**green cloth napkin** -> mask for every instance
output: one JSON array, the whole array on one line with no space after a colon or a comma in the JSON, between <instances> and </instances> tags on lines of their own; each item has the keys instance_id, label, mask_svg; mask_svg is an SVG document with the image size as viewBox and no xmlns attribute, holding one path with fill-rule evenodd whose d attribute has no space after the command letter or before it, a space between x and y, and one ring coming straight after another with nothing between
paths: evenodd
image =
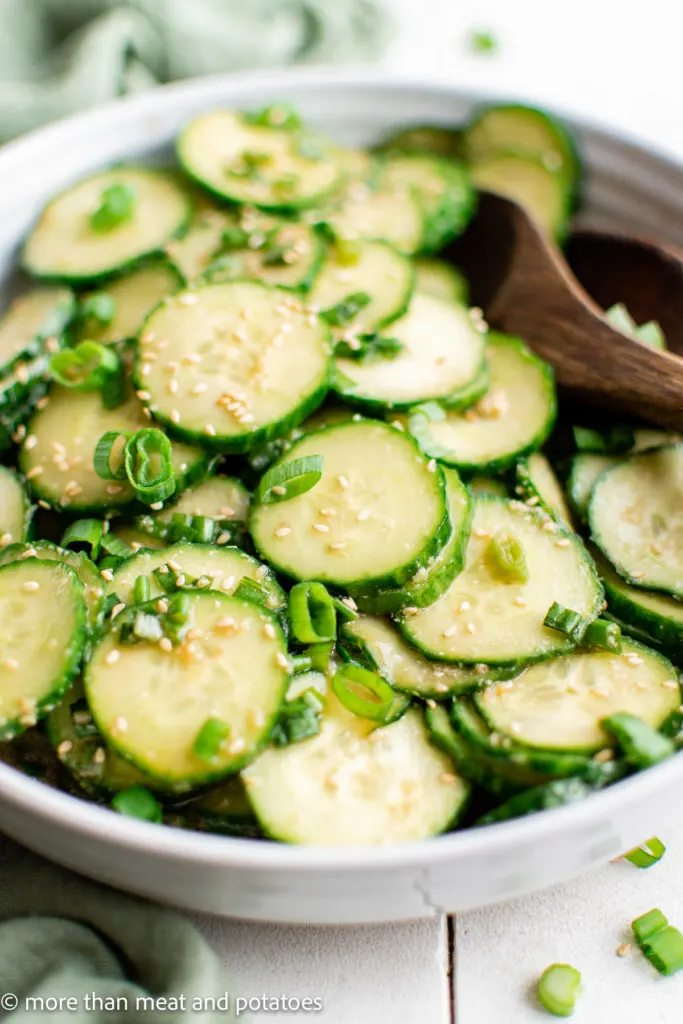
<instances>
[{"instance_id":1,"label":"green cloth napkin","mask_svg":"<svg viewBox=\"0 0 683 1024\"><path fill-rule=\"evenodd\" d=\"M387 38L387 21L380 0L0 0L0 142L86 107L163 82L206 74L296 63L362 61L378 56Z\"/></svg>"},{"instance_id":2,"label":"green cloth napkin","mask_svg":"<svg viewBox=\"0 0 683 1024\"><path fill-rule=\"evenodd\" d=\"M0 1020L18 1024L37 1024L48 1020L78 1024L169 1024L228 1024L236 1019L229 988L216 955L193 926L180 914L98 885L45 862L0 836ZM64 1000L61 1010L48 1000ZM213 1011L207 998L217 1000ZM240 1013L239 1022L252 1019ZM229 1009L225 1010L227 992Z\"/></svg>"}]
</instances>

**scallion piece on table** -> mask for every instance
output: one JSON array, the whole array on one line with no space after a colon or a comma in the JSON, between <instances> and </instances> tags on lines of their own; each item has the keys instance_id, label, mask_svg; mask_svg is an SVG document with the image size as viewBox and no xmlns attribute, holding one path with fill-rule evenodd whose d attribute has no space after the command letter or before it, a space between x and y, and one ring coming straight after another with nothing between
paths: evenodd
<instances>
[{"instance_id":1,"label":"scallion piece on table","mask_svg":"<svg viewBox=\"0 0 683 1024\"><path fill-rule=\"evenodd\" d=\"M337 617L333 600L323 584L316 582L301 582L294 585L289 595L289 613L293 637L302 644L332 641L336 637Z\"/></svg>"},{"instance_id":2,"label":"scallion piece on table","mask_svg":"<svg viewBox=\"0 0 683 1024\"><path fill-rule=\"evenodd\" d=\"M130 219L134 212L136 197L134 189L124 183L116 183L103 190L100 197L100 204L93 212L90 217L90 225L93 230L99 233L105 233L113 230Z\"/></svg>"},{"instance_id":3,"label":"scallion piece on table","mask_svg":"<svg viewBox=\"0 0 683 1024\"><path fill-rule=\"evenodd\" d=\"M683 934L677 929L669 924L667 919L660 909L655 908L631 922L633 933L640 948L646 957L660 973L667 976L677 972L683 968Z\"/></svg>"},{"instance_id":4,"label":"scallion piece on table","mask_svg":"<svg viewBox=\"0 0 683 1024\"><path fill-rule=\"evenodd\" d=\"M140 604L147 602L151 599L151 586L149 576L141 575L136 578L134 586L134 597L135 603Z\"/></svg>"},{"instance_id":5,"label":"scallion piece on table","mask_svg":"<svg viewBox=\"0 0 683 1024\"><path fill-rule=\"evenodd\" d=\"M256 493L256 500L262 504L267 504L291 499L306 492L315 486L322 476L323 464L322 455L313 455L296 459L277 465L265 473L258 486Z\"/></svg>"},{"instance_id":6,"label":"scallion piece on table","mask_svg":"<svg viewBox=\"0 0 683 1024\"><path fill-rule=\"evenodd\" d=\"M74 348L64 349L53 356L50 363L50 374L59 385L81 392L100 392L105 407L114 408L122 403L124 396L124 381L121 360L112 348L90 340L84 340Z\"/></svg>"},{"instance_id":7,"label":"scallion piece on table","mask_svg":"<svg viewBox=\"0 0 683 1024\"><path fill-rule=\"evenodd\" d=\"M332 679L332 689L342 704L355 715L379 722L385 721L392 710L395 694L391 686L381 677L373 672L353 663L347 663L340 668Z\"/></svg>"},{"instance_id":8,"label":"scallion piece on table","mask_svg":"<svg viewBox=\"0 0 683 1024\"><path fill-rule=\"evenodd\" d=\"M195 740L193 750L195 755L202 760L210 763L214 762L220 752L222 745L228 738L230 734L230 726L220 718L213 717L206 719Z\"/></svg>"},{"instance_id":9,"label":"scallion piece on table","mask_svg":"<svg viewBox=\"0 0 683 1024\"><path fill-rule=\"evenodd\" d=\"M546 615L543 623L546 627L554 629L565 634L572 640L577 643L582 640L587 625L586 621L579 612L566 608L555 601L551 606Z\"/></svg>"},{"instance_id":10,"label":"scallion piece on table","mask_svg":"<svg viewBox=\"0 0 683 1024\"><path fill-rule=\"evenodd\" d=\"M644 869L648 868L659 862L666 852L666 847L657 837L653 837L641 846L633 849L624 855L624 859L639 868Z\"/></svg>"},{"instance_id":11,"label":"scallion piece on table","mask_svg":"<svg viewBox=\"0 0 683 1024\"><path fill-rule=\"evenodd\" d=\"M123 815L133 817L152 822L161 823L163 818L161 806L154 796L144 786L136 785L115 795L112 800L111 805L114 810Z\"/></svg>"},{"instance_id":12,"label":"scallion piece on table","mask_svg":"<svg viewBox=\"0 0 683 1024\"><path fill-rule=\"evenodd\" d=\"M575 1007L576 1000L581 991L581 974L577 969L568 964L553 964L544 971L538 983L537 992L539 1000L543 1007L551 1013L557 1016L567 1017L572 1015Z\"/></svg>"},{"instance_id":13,"label":"scallion piece on table","mask_svg":"<svg viewBox=\"0 0 683 1024\"><path fill-rule=\"evenodd\" d=\"M348 295L336 305L320 312L320 316L331 326L341 327L346 325L358 315L372 301L372 297L368 293L359 291Z\"/></svg>"},{"instance_id":14,"label":"scallion piece on table","mask_svg":"<svg viewBox=\"0 0 683 1024\"><path fill-rule=\"evenodd\" d=\"M645 721L631 714L623 712L602 719L601 726L616 738L627 762L640 769L644 769L660 762L673 755L675 746L671 739L663 735Z\"/></svg>"},{"instance_id":15,"label":"scallion piece on table","mask_svg":"<svg viewBox=\"0 0 683 1024\"><path fill-rule=\"evenodd\" d=\"M145 504L152 505L163 501L175 492L175 473L173 468L171 442L162 431L155 428L144 428L134 433L125 446L123 456L126 474L136 493L136 497Z\"/></svg>"},{"instance_id":16,"label":"scallion piece on table","mask_svg":"<svg viewBox=\"0 0 683 1024\"><path fill-rule=\"evenodd\" d=\"M74 522L65 530L59 545L64 548L73 547L77 545L87 545L90 550L90 557L94 560L98 560L103 534L103 524L101 520L95 519L79 519Z\"/></svg>"},{"instance_id":17,"label":"scallion piece on table","mask_svg":"<svg viewBox=\"0 0 683 1024\"><path fill-rule=\"evenodd\" d=\"M487 559L496 571L511 581L524 582L528 581L528 569L524 549L515 534L501 530L496 532L489 542L486 552Z\"/></svg>"},{"instance_id":18,"label":"scallion piece on table","mask_svg":"<svg viewBox=\"0 0 683 1024\"><path fill-rule=\"evenodd\" d=\"M614 653L621 653L621 628L618 623L605 619L600 618L589 624L583 635L582 643L586 647L608 650Z\"/></svg>"}]
</instances>

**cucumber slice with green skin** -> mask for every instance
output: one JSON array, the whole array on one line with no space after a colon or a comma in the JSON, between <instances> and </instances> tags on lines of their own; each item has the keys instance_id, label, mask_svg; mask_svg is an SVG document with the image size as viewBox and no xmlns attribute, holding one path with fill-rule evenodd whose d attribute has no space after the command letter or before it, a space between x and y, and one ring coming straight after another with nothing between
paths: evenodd
<instances>
[{"instance_id":1,"label":"cucumber slice with green skin","mask_svg":"<svg viewBox=\"0 0 683 1024\"><path fill-rule=\"evenodd\" d=\"M377 148L381 151L413 152L424 154L428 153L446 158L459 159L463 156L463 133L460 129L442 127L437 125L418 125L407 127L391 133L380 142Z\"/></svg>"},{"instance_id":2,"label":"cucumber slice with green skin","mask_svg":"<svg viewBox=\"0 0 683 1024\"><path fill-rule=\"evenodd\" d=\"M155 642L120 645L117 629L110 630L95 648L83 674L86 696L96 724L110 746L127 760L165 786L189 788L220 779L245 767L266 743L286 691L291 672L286 643L277 619L263 607L213 591L188 593L188 626L193 638L184 640L168 652ZM225 723L231 730L209 761L194 753L195 740L207 721L213 718Z\"/></svg>"},{"instance_id":3,"label":"cucumber slice with green skin","mask_svg":"<svg viewBox=\"0 0 683 1024\"><path fill-rule=\"evenodd\" d=\"M171 263L164 260L154 260L134 268L128 273L108 283L102 291L115 303L115 312L111 323L100 325L91 319L81 325L79 333L81 339L91 339L106 345L136 337L145 318L162 300L179 289L182 283L180 276ZM85 302L90 297L86 293Z\"/></svg>"},{"instance_id":4,"label":"cucumber slice with green skin","mask_svg":"<svg viewBox=\"0 0 683 1024\"><path fill-rule=\"evenodd\" d=\"M618 712L630 712L657 729L682 702L676 669L663 656L631 640L623 642L621 656L605 651L584 651L528 668L515 679L504 685L490 688L474 696L476 706L494 731L509 736L518 743L534 748L591 753L614 745L614 739L601 726L601 720Z\"/></svg>"},{"instance_id":5,"label":"cucumber slice with green skin","mask_svg":"<svg viewBox=\"0 0 683 1024\"><path fill-rule=\"evenodd\" d=\"M481 476L475 476L467 480L468 489L473 496L481 494L487 495L492 495L497 497L506 498L510 497L507 487L503 481L493 477Z\"/></svg>"},{"instance_id":6,"label":"cucumber slice with green skin","mask_svg":"<svg viewBox=\"0 0 683 1024\"><path fill-rule=\"evenodd\" d=\"M334 205L320 213L335 234L344 240L375 239L386 240L402 253L413 254L420 250L425 230L425 220L422 208L416 195L407 189L387 185L373 187L366 182L353 182Z\"/></svg>"},{"instance_id":7,"label":"cucumber slice with green skin","mask_svg":"<svg viewBox=\"0 0 683 1024\"><path fill-rule=\"evenodd\" d=\"M245 577L260 584L265 591L268 608L273 611L280 611L286 604L285 595L269 568L238 548L181 542L158 551L141 551L127 560L113 573L113 578L107 583L107 592L115 594L122 603L129 604L134 603L134 585L138 576L150 576L151 597L161 596L164 592L151 574L159 567L169 563L178 567L176 571L194 578L205 576L212 580L211 589L231 596Z\"/></svg>"},{"instance_id":8,"label":"cucumber slice with green skin","mask_svg":"<svg viewBox=\"0 0 683 1024\"><path fill-rule=\"evenodd\" d=\"M25 269L35 277L77 282L94 281L130 265L142 257L160 251L169 240L183 230L191 215L191 206L187 197L168 173L147 168L122 166L98 173L75 184L50 201L43 211L25 243L22 259ZM115 186L123 186L131 189L135 197L131 216L107 232L92 229L90 218L102 202L103 192Z\"/></svg>"},{"instance_id":9,"label":"cucumber slice with green skin","mask_svg":"<svg viewBox=\"0 0 683 1024\"><path fill-rule=\"evenodd\" d=\"M531 506L538 505L559 522L572 529L572 518L563 491L547 458L541 452L535 452L517 462L516 471L516 492Z\"/></svg>"},{"instance_id":10,"label":"cucumber slice with green skin","mask_svg":"<svg viewBox=\"0 0 683 1024\"><path fill-rule=\"evenodd\" d=\"M145 399L156 419L166 426L170 435L221 451L244 452L288 432L321 404L327 389L330 369L331 338L327 324L308 311L288 291L252 282L236 282L218 285L207 285L172 296L148 317L142 331L135 372L136 385L149 397ZM169 392L169 375L177 381L177 390Z\"/></svg>"},{"instance_id":11,"label":"cucumber slice with green skin","mask_svg":"<svg viewBox=\"0 0 683 1024\"><path fill-rule=\"evenodd\" d=\"M449 662L499 664L536 661L557 657L572 650L575 645L566 635L542 625L549 607L555 602L578 612L590 621L599 616L604 596L593 564L579 537L566 531L542 513L521 503L480 495L474 501L473 527L469 542L465 569L455 579L446 593L434 603L409 615L402 614L396 619L405 637L429 657ZM492 536L500 531L513 535L522 547L529 577L524 582L501 574L488 552Z\"/></svg>"},{"instance_id":12,"label":"cucumber slice with green skin","mask_svg":"<svg viewBox=\"0 0 683 1024\"><path fill-rule=\"evenodd\" d=\"M74 315L75 301L73 294L68 288L46 287L35 289L15 299L0 320L0 375L7 375L17 362L31 359L45 350L48 339L53 339L50 348L55 351L60 347L63 334Z\"/></svg>"},{"instance_id":13,"label":"cucumber slice with green skin","mask_svg":"<svg viewBox=\"0 0 683 1024\"><path fill-rule=\"evenodd\" d=\"M589 505L588 518L593 540L623 578L634 586L661 591L683 599L683 547L681 543L681 473L683 469L683 443L637 454L604 471L594 485Z\"/></svg>"},{"instance_id":14,"label":"cucumber slice with green skin","mask_svg":"<svg viewBox=\"0 0 683 1024\"><path fill-rule=\"evenodd\" d=\"M562 778L584 773L591 762L585 754L555 750L538 750L515 741L508 736L491 728L490 724L480 711L478 696L485 696L490 689L494 694L507 692L510 682L493 684L471 697L458 697L451 703L451 718L453 726L488 767L504 780L508 789L539 785L553 778Z\"/></svg>"},{"instance_id":15,"label":"cucumber slice with green skin","mask_svg":"<svg viewBox=\"0 0 683 1024\"><path fill-rule=\"evenodd\" d=\"M89 632L94 633L101 623L102 600L104 593L104 582L97 567L83 552L64 549L46 540L37 540L22 544L18 543L10 545L0 552L0 566L14 562L20 562L28 559L37 558L42 561L52 561L63 562L75 571L83 586L83 592L86 608L86 620Z\"/></svg>"},{"instance_id":16,"label":"cucumber slice with green skin","mask_svg":"<svg viewBox=\"0 0 683 1024\"><path fill-rule=\"evenodd\" d=\"M103 434L113 430L134 432L150 425L139 400L133 395L122 405L114 409L105 409L98 392L76 392L70 389L53 386L46 404L32 418L19 457L19 463L33 493L52 507L73 513L107 511L127 505L135 500L135 492L128 482L104 480L95 473L93 460L96 443ZM172 448L172 460L176 475L176 489L181 490L206 474L210 464L210 457L199 448L174 442Z\"/></svg>"},{"instance_id":17,"label":"cucumber slice with green skin","mask_svg":"<svg viewBox=\"0 0 683 1024\"><path fill-rule=\"evenodd\" d=\"M383 185L395 188L412 190L423 210L424 224L421 249L426 252L439 251L453 238L463 232L474 212L476 204L476 196L466 165L427 154L388 154L382 170L381 180Z\"/></svg>"},{"instance_id":18,"label":"cucumber slice with green skin","mask_svg":"<svg viewBox=\"0 0 683 1024\"><path fill-rule=\"evenodd\" d=\"M489 378L481 375L484 368L484 337L473 322L466 307L418 293L413 296L408 313L389 327L387 332L403 346L396 357L363 362L347 358L335 357L334 388L345 400L370 409L387 408L406 409L426 401L437 400L458 407L462 401L468 404L482 394Z\"/></svg>"},{"instance_id":19,"label":"cucumber slice with green skin","mask_svg":"<svg viewBox=\"0 0 683 1024\"><path fill-rule=\"evenodd\" d=\"M20 543L26 540L29 532L34 509L18 476L10 469L4 466L0 466L0 552L10 545Z\"/></svg>"},{"instance_id":20,"label":"cucumber slice with green skin","mask_svg":"<svg viewBox=\"0 0 683 1024\"><path fill-rule=\"evenodd\" d=\"M414 261L414 267L416 278L415 286L417 291L444 300L464 305L469 304L469 286L463 274L455 267L441 260L427 257L420 257Z\"/></svg>"},{"instance_id":21,"label":"cucumber slice with green skin","mask_svg":"<svg viewBox=\"0 0 683 1024\"><path fill-rule=\"evenodd\" d=\"M411 419L410 428L424 452L446 464L467 472L500 472L524 455L540 447L547 439L554 425L557 407L554 379L550 366L531 353L520 339L492 332L487 338L486 353L490 377L490 390L476 405L464 412L448 410L443 419L430 421L425 415Z\"/></svg>"},{"instance_id":22,"label":"cucumber slice with green skin","mask_svg":"<svg viewBox=\"0 0 683 1024\"><path fill-rule=\"evenodd\" d=\"M45 395L51 382L49 369L52 355L45 352L26 362L16 363L9 373L0 379L0 415L5 423L9 424L14 421L25 420L39 400ZM27 414L21 418L21 410L27 410Z\"/></svg>"},{"instance_id":23,"label":"cucumber slice with green skin","mask_svg":"<svg viewBox=\"0 0 683 1024\"><path fill-rule=\"evenodd\" d=\"M165 253L180 274L186 284L194 282L204 274L210 264L222 248L224 232L235 226L235 214L230 210L219 209L205 198L195 209L187 230L180 237L172 239L165 247Z\"/></svg>"},{"instance_id":24,"label":"cucumber slice with green skin","mask_svg":"<svg viewBox=\"0 0 683 1024\"><path fill-rule=\"evenodd\" d=\"M94 798L101 796L102 792L118 792L139 784L148 788L157 788L154 782L107 747L95 724L86 702L81 682L77 680L62 701L46 718L46 733L61 763L85 791Z\"/></svg>"},{"instance_id":25,"label":"cucumber slice with green skin","mask_svg":"<svg viewBox=\"0 0 683 1024\"><path fill-rule=\"evenodd\" d=\"M410 709L399 721L366 734L349 727L348 716L337 715L332 704L324 714L319 735L283 748L269 748L242 774L248 794L263 830L274 838L291 843L324 846L372 845L420 840L452 828L466 806L470 785L454 773L451 761L431 744L420 710Z\"/></svg>"},{"instance_id":26,"label":"cucumber slice with green skin","mask_svg":"<svg viewBox=\"0 0 683 1024\"><path fill-rule=\"evenodd\" d=\"M310 304L324 312L342 302L349 295L363 292L372 298L353 318L334 330L334 334L343 338L378 329L402 316L408 308L414 287L414 272L410 261L390 244L380 241L357 241L352 250L353 262L349 264L346 250L332 245L310 294ZM394 335L390 328L386 333Z\"/></svg>"},{"instance_id":27,"label":"cucumber slice with green skin","mask_svg":"<svg viewBox=\"0 0 683 1024\"><path fill-rule=\"evenodd\" d=\"M344 624L341 631L343 644L350 646L396 690L413 696L426 697L442 700L459 693L468 692L484 687L492 679L505 679L518 673L517 667L490 669L486 666L461 666L430 661L414 648L410 646L389 622L376 616L363 614Z\"/></svg>"},{"instance_id":28,"label":"cucumber slice with green skin","mask_svg":"<svg viewBox=\"0 0 683 1024\"><path fill-rule=\"evenodd\" d=\"M230 776L207 791L184 808L189 827L201 831L247 838L258 838L262 834L243 784L239 776Z\"/></svg>"},{"instance_id":29,"label":"cucumber slice with green skin","mask_svg":"<svg viewBox=\"0 0 683 1024\"><path fill-rule=\"evenodd\" d=\"M9 740L39 719L57 705L78 671L86 638L86 616L82 585L75 572L63 563L30 558L0 567L0 621L2 625L2 637L0 645L0 740Z\"/></svg>"},{"instance_id":30,"label":"cucumber slice with green skin","mask_svg":"<svg viewBox=\"0 0 683 1024\"><path fill-rule=\"evenodd\" d=\"M359 606L364 610L380 614L397 612L406 607L423 607L432 603L441 596L464 566L466 549L470 531L472 512L472 504L468 490L454 470L444 469L444 475L449 516L452 526L451 535L441 550L428 565L421 567L412 579L399 589L381 590L372 587L364 590L354 591L353 596Z\"/></svg>"},{"instance_id":31,"label":"cucumber slice with green skin","mask_svg":"<svg viewBox=\"0 0 683 1024\"><path fill-rule=\"evenodd\" d=\"M233 220L232 227L245 232L247 246L236 248L220 248L203 273L203 279L217 283L241 279L250 279L307 293L319 274L325 255L325 245L321 234L310 225L267 215L246 207Z\"/></svg>"},{"instance_id":32,"label":"cucumber slice with green skin","mask_svg":"<svg viewBox=\"0 0 683 1024\"><path fill-rule=\"evenodd\" d=\"M661 649L678 665L683 661L683 603L664 594L647 591L628 585L603 558L596 554L595 559L604 586L610 612L628 629L635 629L641 633L645 644L651 643Z\"/></svg>"},{"instance_id":33,"label":"cucumber slice with green skin","mask_svg":"<svg viewBox=\"0 0 683 1024\"><path fill-rule=\"evenodd\" d=\"M286 128L264 127L250 124L238 113L227 111L214 111L196 117L182 132L177 142L177 153L181 164L190 176L217 196L234 202L251 204L267 209L302 209L319 203L335 190L342 181L342 167L333 147L318 137L314 141L319 154L309 160L303 153L301 134Z\"/></svg>"},{"instance_id":34,"label":"cucumber slice with green skin","mask_svg":"<svg viewBox=\"0 0 683 1024\"><path fill-rule=\"evenodd\" d=\"M592 490L599 476L607 469L617 464L621 461L618 457L588 453L579 453L572 458L569 476L567 483L567 491L573 509L584 523L587 519L588 509Z\"/></svg>"},{"instance_id":35,"label":"cucumber slice with green skin","mask_svg":"<svg viewBox=\"0 0 683 1024\"><path fill-rule=\"evenodd\" d=\"M472 180L478 189L485 190L504 196L518 203L539 226L557 240L562 240L567 233L571 206L571 196L566 179L561 172L549 170L542 161L518 153L496 153L483 158L471 166Z\"/></svg>"},{"instance_id":36,"label":"cucumber slice with green skin","mask_svg":"<svg viewBox=\"0 0 683 1024\"><path fill-rule=\"evenodd\" d=\"M511 151L528 154L538 159L551 171L561 173L570 187L574 188L581 176L580 158L574 139L565 127L555 118L540 110L521 105L500 105L487 109L475 119L466 131L464 142L467 158L470 162L477 163L494 154Z\"/></svg>"},{"instance_id":37,"label":"cucumber slice with green skin","mask_svg":"<svg viewBox=\"0 0 683 1024\"><path fill-rule=\"evenodd\" d=\"M311 579L355 589L371 583L379 587L400 587L443 548L451 532L443 476L420 453L410 437L387 424L369 420L352 421L311 433L294 443L278 465L315 454L323 457L322 477L310 490L286 501L254 505L249 524L256 550L276 569L298 579Z\"/></svg>"}]
</instances>

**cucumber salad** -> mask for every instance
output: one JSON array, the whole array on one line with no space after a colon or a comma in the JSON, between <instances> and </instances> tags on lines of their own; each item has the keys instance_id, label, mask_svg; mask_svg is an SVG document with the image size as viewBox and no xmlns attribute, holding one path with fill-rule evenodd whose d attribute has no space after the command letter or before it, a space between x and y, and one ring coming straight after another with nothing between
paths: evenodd
<instances>
[{"instance_id":1,"label":"cucumber salad","mask_svg":"<svg viewBox=\"0 0 683 1024\"><path fill-rule=\"evenodd\" d=\"M576 206L581 174L576 147L564 127L539 110L510 105L488 108L459 130L419 124L394 133L369 151L344 149L309 127L285 104L256 112L210 111L189 122L177 140L175 168L116 165L70 185L46 205L24 242L20 265L32 281L3 313L0 329L0 757L16 769L116 812L176 827L300 844L361 845L411 841L567 804L675 754L683 717L677 667L683 657L683 443L680 438L558 404L552 370L519 338L497 333L468 301L468 282L451 260L450 247L476 212L478 188L516 198L561 246ZM644 344L667 344L657 325L635 325L625 295L610 317Z\"/></svg>"}]
</instances>

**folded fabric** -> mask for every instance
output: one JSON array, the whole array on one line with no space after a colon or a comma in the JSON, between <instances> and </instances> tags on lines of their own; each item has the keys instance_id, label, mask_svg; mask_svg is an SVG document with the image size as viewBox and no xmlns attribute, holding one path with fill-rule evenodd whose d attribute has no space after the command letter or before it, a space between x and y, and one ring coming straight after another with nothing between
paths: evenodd
<instances>
[{"instance_id":1,"label":"folded fabric","mask_svg":"<svg viewBox=\"0 0 683 1024\"><path fill-rule=\"evenodd\" d=\"M148 88L158 83L205 74L297 63L363 61L377 57L387 39L387 19L380 0L0 0L0 142L85 107L93 106L127 92Z\"/></svg>"},{"instance_id":2,"label":"folded fabric","mask_svg":"<svg viewBox=\"0 0 683 1024\"><path fill-rule=\"evenodd\" d=\"M216 955L192 925L178 913L108 889L45 862L0 836L0 1020L18 1024L36 1024L47 1019L74 1024L168 1024L169 1019L179 1024L227 1024L236 1019L230 990ZM240 1013L240 1022L250 1019Z\"/></svg>"}]
</instances>

